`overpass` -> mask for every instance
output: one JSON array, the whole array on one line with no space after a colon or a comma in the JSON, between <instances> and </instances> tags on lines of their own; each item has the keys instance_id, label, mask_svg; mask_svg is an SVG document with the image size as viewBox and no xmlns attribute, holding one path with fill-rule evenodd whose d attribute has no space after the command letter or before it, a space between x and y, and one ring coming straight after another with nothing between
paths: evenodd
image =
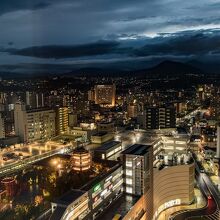
<instances>
[{"instance_id":1,"label":"overpass","mask_svg":"<svg viewBox=\"0 0 220 220\"><path fill-rule=\"evenodd\" d=\"M33 164L41 160L48 158L57 154L62 154L67 153L72 151L73 149L71 145L67 145L62 148L57 149L46 152L39 155L32 156L28 158L23 159L16 162L11 163L3 166L0 168L0 177L11 174L15 172L23 169L29 165Z\"/></svg>"}]
</instances>

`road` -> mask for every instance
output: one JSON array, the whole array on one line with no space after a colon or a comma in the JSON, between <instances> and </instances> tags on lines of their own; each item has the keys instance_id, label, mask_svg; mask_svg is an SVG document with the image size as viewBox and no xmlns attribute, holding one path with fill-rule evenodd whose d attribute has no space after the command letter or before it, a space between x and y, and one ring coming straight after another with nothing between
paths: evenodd
<instances>
[{"instance_id":1,"label":"road","mask_svg":"<svg viewBox=\"0 0 220 220\"><path fill-rule=\"evenodd\" d=\"M206 219L219 220L220 218L220 209L219 211L220 205L220 196L217 190L213 185L209 177L204 173L202 173L199 167L195 154L193 154L194 160L195 160L196 174L196 179L199 187L203 194L207 200L207 204L206 207L200 209L192 210L186 210L181 213L181 212L176 215L175 216L175 212L172 219L172 216L171 219L178 220L190 220L197 219L200 217L204 217L201 219Z\"/></svg>"}]
</instances>

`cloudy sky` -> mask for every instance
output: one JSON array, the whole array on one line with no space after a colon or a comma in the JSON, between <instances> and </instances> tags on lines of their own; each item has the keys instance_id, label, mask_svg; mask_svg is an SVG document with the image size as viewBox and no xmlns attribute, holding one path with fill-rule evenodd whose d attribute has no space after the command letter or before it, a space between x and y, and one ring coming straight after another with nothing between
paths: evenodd
<instances>
[{"instance_id":1,"label":"cloudy sky","mask_svg":"<svg viewBox=\"0 0 220 220\"><path fill-rule=\"evenodd\" d=\"M191 62L207 64L213 63L217 64L220 59L220 0L195 0L191 1L175 0L61 0L0 0L0 70L10 69L10 67L26 66L44 64L49 64L65 66L72 65L91 65L108 64L112 65L116 63L126 65L126 63L132 64L132 62L141 64L170 59L185 62Z\"/></svg>"}]
</instances>

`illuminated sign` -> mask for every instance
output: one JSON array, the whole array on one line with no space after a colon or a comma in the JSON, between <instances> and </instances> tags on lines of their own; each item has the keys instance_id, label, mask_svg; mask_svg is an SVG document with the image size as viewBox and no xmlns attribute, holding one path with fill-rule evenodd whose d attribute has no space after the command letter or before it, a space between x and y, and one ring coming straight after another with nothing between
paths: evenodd
<instances>
[{"instance_id":1,"label":"illuminated sign","mask_svg":"<svg viewBox=\"0 0 220 220\"><path fill-rule=\"evenodd\" d=\"M104 181L107 182L112 179L112 176L110 176Z\"/></svg>"},{"instance_id":2,"label":"illuminated sign","mask_svg":"<svg viewBox=\"0 0 220 220\"><path fill-rule=\"evenodd\" d=\"M93 192L95 192L99 190L100 188L101 190L101 184L97 184L93 189Z\"/></svg>"}]
</instances>

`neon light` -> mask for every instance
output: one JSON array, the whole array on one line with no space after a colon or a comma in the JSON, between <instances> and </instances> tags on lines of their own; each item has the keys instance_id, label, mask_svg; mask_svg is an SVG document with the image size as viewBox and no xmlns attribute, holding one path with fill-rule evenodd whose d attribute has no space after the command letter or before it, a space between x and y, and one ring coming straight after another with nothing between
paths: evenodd
<instances>
[{"instance_id":1,"label":"neon light","mask_svg":"<svg viewBox=\"0 0 220 220\"><path fill-rule=\"evenodd\" d=\"M102 187L100 186L102 185L98 184L93 188L93 192L99 191L98 190Z\"/></svg>"}]
</instances>

